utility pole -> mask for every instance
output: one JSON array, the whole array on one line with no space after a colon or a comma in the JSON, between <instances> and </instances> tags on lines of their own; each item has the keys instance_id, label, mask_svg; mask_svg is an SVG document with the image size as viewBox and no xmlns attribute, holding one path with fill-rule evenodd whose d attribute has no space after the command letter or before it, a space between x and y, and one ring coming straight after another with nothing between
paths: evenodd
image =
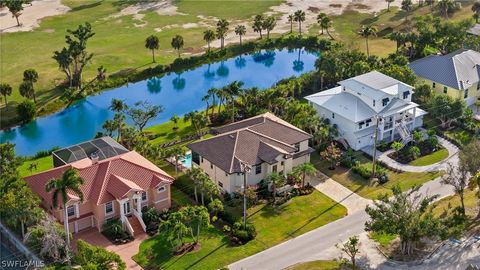
<instances>
[{"instance_id":1,"label":"utility pole","mask_svg":"<svg viewBox=\"0 0 480 270\"><path fill-rule=\"evenodd\" d=\"M379 127L378 129L379 123L379 117L377 114L375 117L376 121L374 137L373 153L372 168L372 178L373 180L376 176L376 157L377 151L376 146L377 148L378 133Z\"/></svg>"},{"instance_id":2,"label":"utility pole","mask_svg":"<svg viewBox=\"0 0 480 270\"><path fill-rule=\"evenodd\" d=\"M244 230L246 230L247 208L247 200L246 196L247 182L247 173L249 173L251 171L251 167L248 163L241 160L237 158L239 160L242 172L243 172L244 179L243 188L243 222Z\"/></svg>"}]
</instances>

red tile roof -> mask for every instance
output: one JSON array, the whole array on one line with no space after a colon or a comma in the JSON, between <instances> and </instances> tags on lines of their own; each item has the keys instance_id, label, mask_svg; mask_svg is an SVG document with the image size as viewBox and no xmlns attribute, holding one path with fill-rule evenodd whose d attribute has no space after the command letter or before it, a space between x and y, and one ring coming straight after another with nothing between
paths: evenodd
<instances>
[{"instance_id":1,"label":"red tile roof","mask_svg":"<svg viewBox=\"0 0 480 270\"><path fill-rule=\"evenodd\" d=\"M52 205L52 197L51 193L47 193L45 189L46 184L53 178L60 178L65 171L70 168L76 169L85 182L81 187L85 201L91 201L98 205L112 200L117 198L120 199L130 190L139 191L155 187L162 183L167 184L172 183L175 178L172 177L135 151L131 151L108 159L102 160L94 164L87 158L59 167L27 177L25 179L30 188L40 196L48 207ZM72 192L68 194L73 201L77 196Z\"/></svg>"}]
</instances>

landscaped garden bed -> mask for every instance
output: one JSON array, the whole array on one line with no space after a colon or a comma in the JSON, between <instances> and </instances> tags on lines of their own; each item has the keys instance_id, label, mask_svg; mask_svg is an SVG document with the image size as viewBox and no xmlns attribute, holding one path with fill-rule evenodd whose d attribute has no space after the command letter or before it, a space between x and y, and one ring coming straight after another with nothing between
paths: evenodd
<instances>
[{"instance_id":1,"label":"landscaped garden bed","mask_svg":"<svg viewBox=\"0 0 480 270\"><path fill-rule=\"evenodd\" d=\"M387 156L398 162L404 164L410 164L416 166L422 166L434 164L439 162L443 160L448 157L448 150L439 145L433 147L427 140L422 142L405 146L400 150L392 153Z\"/></svg>"}]
</instances>

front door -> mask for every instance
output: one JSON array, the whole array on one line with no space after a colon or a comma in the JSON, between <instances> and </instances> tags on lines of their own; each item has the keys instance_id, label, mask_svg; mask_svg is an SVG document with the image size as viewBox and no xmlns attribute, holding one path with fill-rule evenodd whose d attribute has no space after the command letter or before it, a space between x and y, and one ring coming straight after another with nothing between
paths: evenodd
<instances>
[{"instance_id":1,"label":"front door","mask_svg":"<svg viewBox=\"0 0 480 270\"><path fill-rule=\"evenodd\" d=\"M123 206L124 215L126 215L130 214L131 210L130 205L130 201L128 201L124 203Z\"/></svg>"}]
</instances>

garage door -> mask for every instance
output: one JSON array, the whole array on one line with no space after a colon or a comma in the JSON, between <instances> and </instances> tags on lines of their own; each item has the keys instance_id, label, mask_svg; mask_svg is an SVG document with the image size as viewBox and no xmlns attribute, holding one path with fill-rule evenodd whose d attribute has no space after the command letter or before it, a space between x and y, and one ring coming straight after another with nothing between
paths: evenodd
<instances>
[{"instance_id":1,"label":"garage door","mask_svg":"<svg viewBox=\"0 0 480 270\"><path fill-rule=\"evenodd\" d=\"M93 226L92 217L93 216L89 216L89 217L84 218L77 221L77 223L78 231L79 231L90 228Z\"/></svg>"}]
</instances>

